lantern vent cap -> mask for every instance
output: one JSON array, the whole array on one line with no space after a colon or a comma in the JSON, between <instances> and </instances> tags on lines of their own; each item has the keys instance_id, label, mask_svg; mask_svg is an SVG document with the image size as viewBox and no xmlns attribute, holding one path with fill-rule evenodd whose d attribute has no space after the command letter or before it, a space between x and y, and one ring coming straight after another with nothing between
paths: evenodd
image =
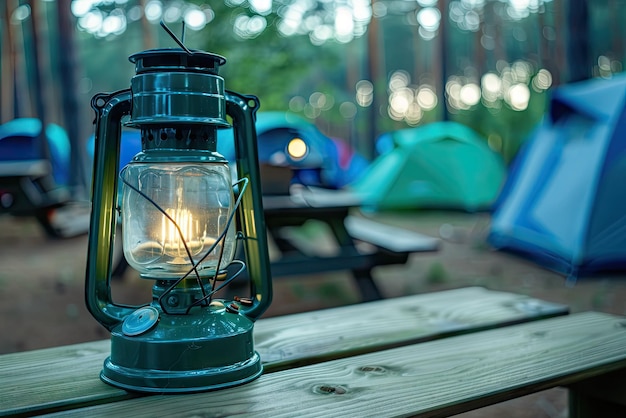
<instances>
[{"instance_id":1,"label":"lantern vent cap","mask_svg":"<svg viewBox=\"0 0 626 418\"><path fill-rule=\"evenodd\" d=\"M180 48L158 48L148 50L133 54L129 57L129 61L135 65L137 74L149 72L177 71L184 72L192 72L205 73L217 75L219 71L219 67L226 63L226 59L219 55L199 50L188 50L189 52Z\"/></svg>"}]
</instances>

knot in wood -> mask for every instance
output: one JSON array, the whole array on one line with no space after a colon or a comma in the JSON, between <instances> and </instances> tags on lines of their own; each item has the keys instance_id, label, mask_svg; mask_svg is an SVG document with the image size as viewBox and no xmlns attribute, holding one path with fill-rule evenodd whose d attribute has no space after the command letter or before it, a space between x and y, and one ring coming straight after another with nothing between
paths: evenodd
<instances>
[{"instance_id":1,"label":"knot in wood","mask_svg":"<svg viewBox=\"0 0 626 418\"><path fill-rule=\"evenodd\" d=\"M347 391L344 387L337 385L320 385L316 387L315 386L315 391L319 393L326 394L334 394L341 395L346 393Z\"/></svg>"},{"instance_id":2,"label":"knot in wood","mask_svg":"<svg viewBox=\"0 0 626 418\"><path fill-rule=\"evenodd\" d=\"M378 374L382 374L386 373L387 369L381 366L362 366L357 369L361 372L365 373Z\"/></svg>"}]
</instances>

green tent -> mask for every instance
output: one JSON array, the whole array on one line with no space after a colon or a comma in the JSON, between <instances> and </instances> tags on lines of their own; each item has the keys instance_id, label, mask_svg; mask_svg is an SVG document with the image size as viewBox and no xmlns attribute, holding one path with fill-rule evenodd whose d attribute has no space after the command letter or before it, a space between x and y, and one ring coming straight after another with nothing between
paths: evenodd
<instances>
[{"instance_id":1,"label":"green tent","mask_svg":"<svg viewBox=\"0 0 626 418\"><path fill-rule=\"evenodd\" d=\"M484 138L468 127L454 122L438 122L419 127L390 132L385 140L393 142L394 148L380 156L370 166L363 177L349 186L363 198L363 206L382 210L427 208L458 209L472 211L489 209L496 198L506 175L506 168L500 156L489 148Z\"/></svg>"}]
</instances>

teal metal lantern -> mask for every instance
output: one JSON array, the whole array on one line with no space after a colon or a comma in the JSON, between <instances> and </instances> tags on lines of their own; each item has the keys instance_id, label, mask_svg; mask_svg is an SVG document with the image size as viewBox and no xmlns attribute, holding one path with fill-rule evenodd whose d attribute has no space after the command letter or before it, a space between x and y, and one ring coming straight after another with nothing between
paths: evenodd
<instances>
[{"instance_id":1,"label":"teal metal lantern","mask_svg":"<svg viewBox=\"0 0 626 418\"><path fill-rule=\"evenodd\" d=\"M202 51L190 51L181 44L182 49L158 49L141 52L130 57L137 69L129 90L94 96L92 103L96 116L93 190L86 284L86 303L91 314L111 332L111 355L105 361L101 377L107 383L132 391L160 393L205 391L241 384L260 376L262 370L261 360L253 345L253 323L271 303L271 286L268 251L263 214L255 124L255 114L259 105L258 98L226 91L217 69L226 62L223 57ZM154 280L152 302L145 306L126 306L112 302L110 287L114 236L119 211L121 215L124 254L130 266L138 270L142 278ZM142 149L127 166L118 170L122 124L141 131ZM235 138L237 176L231 176L228 163L216 150L218 129L230 127L227 116L231 118ZM231 301L217 298L216 293L246 267L251 281L251 295ZM246 264L233 258L239 241L244 245ZM118 178L121 192L118 198Z\"/></svg>"}]
</instances>

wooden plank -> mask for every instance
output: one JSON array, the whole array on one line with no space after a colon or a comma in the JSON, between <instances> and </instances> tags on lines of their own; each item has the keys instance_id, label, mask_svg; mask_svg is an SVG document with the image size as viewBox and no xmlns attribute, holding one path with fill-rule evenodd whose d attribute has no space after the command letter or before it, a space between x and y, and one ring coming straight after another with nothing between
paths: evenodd
<instances>
[{"instance_id":1,"label":"wooden plank","mask_svg":"<svg viewBox=\"0 0 626 418\"><path fill-rule=\"evenodd\" d=\"M257 380L242 386L221 391L181 396L151 396L66 412L65 416L89 417L110 416L226 416L285 417L373 416L380 417L408 416L437 417L447 416L560 385L569 384L626 367L626 328L624 318L593 312L556 318L402 347L264 375Z\"/></svg>"},{"instance_id":2,"label":"wooden plank","mask_svg":"<svg viewBox=\"0 0 626 418\"><path fill-rule=\"evenodd\" d=\"M345 225L348 232L355 239L370 243L387 250L400 253L405 252L430 252L437 251L440 246L440 240L436 238L428 236L412 231L388 225L366 218L354 216L348 216L345 220Z\"/></svg>"},{"instance_id":3,"label":"wooden plank","mask_svg":"<svg viewBox=\"0 0 626 418\"><path fill-rule=\"evenodd\" d=\"M440 338L456 334L475 331L566 314L569 310L566 306L543 301L526 296L505 292L491 291L481 287L464 288L377 301L317 311L264 319L258 322L255 328L256 348L271 369L293 367L294 363L303 364L337 358Z\"/></svg>"},{"instance_id":4,"label":"wooden plank","mask_svg":"<svg viewBox=\"0 0 626 418\"><path fill-rule=\"evenodd\" d=\"M423 294L259 320L255 325L255 345L265 364L265 373L287 368L444 337L449 335L469 332L564 314L568 311L567 307L516 294L492 291L477 286L428 294ZM109 352L109 340L101 341L0 356L0 415L41 411L51 411L129 398L128 393L102 383L98 377L104 360Z\"/></svg>"},{"instance_id":5,"label":"wooden plank","mask_svg":"<svg viewBox=\"0 0 626 418\"><path fill-rule=\"evenodd\" d=\"M52 170L52 166L48 160L24 160L20 161L4 161L0 163L0 177L28 177L39 178L51 174Z\"/></svg>"},{"instance_id":6,"label":"wooden plank","mask_svg":"<svg viewBox=\"0 0 626 418\"><path fill-rule=\"evenodd\" d=\"M0 356L0 415L30 414L43 410L59 410L81 403L91 404L95 400L99 403L131 397L127 393L104 384L98 378L104 360L110 351L110 340L101 341L9 354Z\"/></svg>"}]
</instances>

